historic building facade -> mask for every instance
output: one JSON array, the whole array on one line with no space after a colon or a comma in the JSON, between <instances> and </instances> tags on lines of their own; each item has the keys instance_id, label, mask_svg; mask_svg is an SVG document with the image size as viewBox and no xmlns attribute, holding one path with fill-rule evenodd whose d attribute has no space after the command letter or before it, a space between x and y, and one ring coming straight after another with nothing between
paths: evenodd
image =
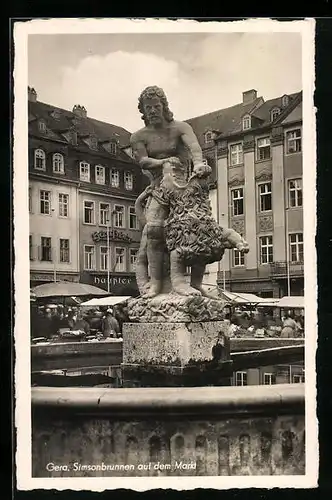
<instances>
[{"instance_id":1,"label":"historic building facade","mask_svg":"<svg viewBox=\"0 0 332 500\"><path fill-rule=\"evenodd\" d=\"M255 89L243 93L243 101L232 107L189 120L201 142L205 156L212 167L215 182L211 190L211 201L214 214L220 225L231 227L243 235L250 245L250 252L243 257L236 251L227 251L222 262L209 266L209 274L206 279L210 284L215 280L222 287L235 292L246 292L258 294L264 297L280 297L286 295L304 295L303 252L302 135L302 92L286 95L264 102L263 97L258 97Z\"/></svg>"},{"instance_id":2,"label":"historic building facade","mask_svg":"<svg viewBox=\"0 0 332 500\"><path fill-rule=\"evenodd\" d=\"M130 135L125 129L89 118L84 107L76 105L71 112L38 101L35 89L28 88L29 108L29 201L30 223L30 278L32 286L50 281L73 280L96 285L113 293L126 294L137 294L135 278L135 261L140 238L140 230L134 209L134 201L143 188L142 172L132 158L128 147Z\"/></svg>"}]
</instances>

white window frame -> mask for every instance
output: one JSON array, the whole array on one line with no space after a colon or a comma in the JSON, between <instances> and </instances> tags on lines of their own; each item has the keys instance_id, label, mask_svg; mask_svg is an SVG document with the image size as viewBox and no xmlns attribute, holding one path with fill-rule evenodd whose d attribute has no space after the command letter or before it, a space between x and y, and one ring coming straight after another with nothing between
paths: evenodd
<instances>
[{"instance_id":1,"label":"white window frame","mask_svg":"<svg viewBox=\"0 0 332 500\"><path fill-rule=\"evenodd\" d=\"M119 188L120 184L120 173L118 169L114 168L112 168L110 172L110 183L111 187L118 188ZM112 182L114 181L115 178L116 180L116 182ZM113 174L116 174L114 177Z\"/></svg>"},{"instance_id":2,"label":"white window frame","mask_svg":"<svg viewBox=\"0 0 332 500\"><path fill-rule=\"evenodd\" d=\"M64 156L60 153L54 153L52 156L52 165L53 173L65 174L64 173Z\"/></svg>"},{"instance_id":3,"label":"white window frame","mask_svg":"<svg viewBox=\"0 0 332 500\"><path fill-rule=\"evenodd\" d=\"M267 137L261 137L257 138L256 143L256 161L260 162L261 161L266 161L271 160L271 142L270 137L266 136ZM261 151L267 149L265 148L269 148L269 153L268 157L264 158L260 158L260 153ZM261 144L264 140L266 143L261 145L260 142Z\"/></svg>"},{"instance_id":4,"label":"white window frame","mask_svg":"<svg viewBox=\"0 0 332 500\"><path fill-rule=\"evenodd\" d=\"M231 202L232 216L235 217L244 215L244 187L237 187L231 189ZM242 200L242 213L234 213L236 212L235 208L237 205L235 202L241 201L239 200ZM241 194L241 190L242 192L242 197ZM235 194L237 195L235 198Z\"/></svg>"},{"instance_id":5,"label":"white window frame","mask_svg":"<svg viewBox=\"0 0 332 500\"><path fill-rule=\"evenodd\" d=\"M292 383L304 383L304 375L300 374L292 374Z\"/></svg>"},{"instance_id":6,"label":"white window frame","mask_svg":"<svg viewBox=\"0 0 332 500\"><path fill-rule=\"evenodd\" d=\"M295 178L293 179L288 179L288 204L289 208L295 208L302 207L303 205L303 182L302 178ZM291 203L291 192L295 193L294 199L296 204L292 205ZM299 204L299 199L298 201L299 196L298 193L301 192L301 204ZM295 184L294 188L291 187L291 183ZM297 186L298 183L300 183L300 186Z\"/></svg>"},{"instance_id":7,"label":"white window frame","mask_svg":"<svg viewBox=\"0 0 332 500\"><path fill-rule=\"evenodd\" d=\"M245 115L242 119L242 129L245 130L249 130L251 127L251 116L249 115Z\"/></svg>"},{"instance_id":8,"label":"white window frame","mask_svg":"<svg viewBox=\"0 0 332 500\"><path fill-rule=\"evenodd\" d=\"M237 249L233 249L233 267L241 267L245 266L245 257L243 253L242 253Z\"/></svg>"},{"instance_id":9,"label":"white window frame","mask_svg":"<svg viewBox=\"0 0 332 500\"><path fill-rule=\"evenodd\" d=\"M90 174L91 174L90 169L90 165L88 162L84 161L80 161L79 164L79 177L80 181L85 182L90 182L91 177ZM82 175L82 168L83 166L86 170L87 168L87 175Z\"/></svg>"},{"instance_id":10,"label":"white window frame","mask_svg":"<svg viewBox=\"0 0 332 500\"><path fill-rule=\"evenodd\" d=\"M95 165L95 180L96 184L101 185L105 185L105 167L102 165L99 164ZM102 171L102 176L101 174ZM99 174L98 172L99 170Z\"/></svg>"},{"instance_id":11,"label":"white window frame","mask_svg":"<svg viewBox=\"0 0 332 500\"><path fill-rule=\"evenodd\" d=\"M272 210L272 181L267 181L269 182L264 182L257 184L259 201L259 212L262 213L271 212ZM271 202L271 208L269 209L262 209L262 204L263 200L268 196L270 196ZM267 186L270 185L270 190L266 190L264 187L265 191L263 192L262 193L263 186Z\"/></svg>"},{"instance_id":12,"label":"white window frame","mask_svg":"<svg viewBox=\"0 0 332 500\"><path fill-rule=\"evenodd\" d=\"M111 207L110 203L104 202L99 202L99 225L102 226L108 226L109 222L110 224ZM108 211L107 209L108 215L106 219L107 219L105 223L102 222L102 216L101 218L102 212L101 205L107 205L108 207ZM105 211L104 209L103 211Z\"/></svg>"},{"instance_id":13,"label":"white window frame","mask_svg":"<svg viewBox=\"0 0 332 500\"><path fill-rule=\"evenodd\" d=\"M96 270L96 249L95 245L91 245L85 244L83 246L83 260L84 270L88 271L95 270ZM86 264L86 255L88 255L87 253L86 250L87 246L89 248L93 248L93 252L89 254L90 255L92 255L92 265L91 267L87 267Z\"/></svg>"},{"instance_id":14,"label":"white window frame","mask_svg":"<svg viewBox=\"0 0 332 500\"><path fill-rule=\"evenodd\" d=\"M45 171L46 169L46 154L44 150L40 148L38 148L34 150L34 169L36 170ZM37 160L41 160L42 165L41 167L37 166Z\"/></svg>"},{"instance_id":15,"label":"white window frame","mask_svg":"<svg viewBox=\"0 0 332 500\"><path fill-rule=\"evenodd\" d=\"M138 219L135 208L134 206L129 206L128 209L128 228L132 230L136 230L139 229L138 224ZM135 217L135 227L131 227L131 215L134 215ZM133 210L133 213L131 213L131 210Z\"/></svg>"},{"instance_id":16,"label":"white window frame","mask_svg":"<svg viewBox=\"0 0 332 500\"><path fill-rule=\"evenodd\" d=\"M114 251L115 259L114 268L114 272L126 272L126 248L124 247L115 247ZM118 268L117 270L118 262L118 258L117 260L118 255L117 254L117 250L123 250L123 269L119 270Z\"/></svg>"},{"instance_id":17,"label":"white window frame","mask_svg":"<svg viewBox=\"0 0 332 500\"><path fill-rule=\"evenodd\" d=\"M270 372L267 372L263 373L263 385L275 385L275 383L272 383L272 378L274 378L275 380L276 376L275 373ZM269 380L268 381L268 382L265 381Z\"/></svg>"},{"instance_id":18,"label":"white window frame","mask_svg":"<svg viewBox=\"0 0 332 500\"><path fill-rule=\"evenodd\" d=\"M40 259L38 259L42 262L53 262L53 251L52 242L52 237L48 236L41 236L40 239ZM49 248L50 250L50 259L42 259L42 249L44 248ZM44 238L49 240L50 242L50 246L47 246L43 247L42 243Z\"/></svg>"},{"instance_id":19,"label":"white window frame","mask_svg":"<svg viewBox=\"0 0 332 500\"><path fill-rule=\"evenodd\" d=\"M239 143L230 144L229 147L229 160L230 166L242 165L244 161L243 154L243 143L241 142L237 142ZM236 161L233 162L232 158L232 153L234 148L236 148Z\"/></svg>"},{"instance_id":20,"label":"white window frame","mask_svg":"<svg viewBox=\"0 0 332 500\"><path fill-rule=\"evenodd\" d=\"M70 239L68 238L59 238L59 261L60 263L69 264L71 261L71 251ZM61 252L65 250L68 251L68 260L61 260ZM66 248L61 248L61 241L67 241L68 243L68 249Z\"/></svg>"},{"instance_id":21,"label":"white window frame","mask_svg":"<svg viewBox=\"0 0 332 500\"><path fill-rule=\"evenodd\" d=\"M133 173L129 171L125 171L124 174L124 186L125 190L130 191L132 191L134 187L134 178Z\"/></svg>"},{"instance_id":22,"label":"white window frame","mask_svg":"<svg viewBox=\"0 0 332 500\"><path fill-rule=\"evenodd\" d=\"M112 209L113 217L113 224L114 228L125 228L125 206L123 205L118 204L114 204L113 211ZM118 207L122 209L122 225L118 225L117 214L121 212L116 210L117 206Z\"/></svg>"},{"instance_id":23,"label":"white window frame","mask_svg":"<svg viewBox=\"0 0 332 500\"><path fill-rule=\"evenodd\" d=\"M100 264L100 270L103 271L108 271L110 268L111 270L110 263L110 248L109 248L106 246L100 246L99 250ZM103 266L104 258L105 257L106 266ZM102 251L102 250L106 250L107 251Z\"/></svg>"},{"instance_id":24,"label":"white window frame","mask_svg":"<svg viewBox=\"0 0 332 500\"><path fill-rule=\"evenodd\" d=\"M58 216L61 218L69 218L69 194L67 193L58 192ZM67 215L62 215L61 212L61 207L62 207L66 205L67 207ZM60 197L66 197L67 202L60 201Z\"/></svg>"},{"instance_id":25,"label":"white window frame","mask_svg":"<svg viewBox=\"0 0 332 500\"><path fill-rule=\"evenodd\" d=\"M248 375L247 371L236 371L234 375L234 380L235 386L247 386L248 384ZM238 375L240 375L241 384L236 383L238 382ZM246 383L242 383L244 382L244 378Z\"/></svg>"},{"instance_id":26,"label":"white window frame","mask_svg":"<svg viewBox=\"0 0 332 500\"><path fill-rule=\"evenodd\" d=\"M299 232L295 233L289 233L288 237L289 251L289 261L292 263L303 263L304 248L303 233L304 232ZM292 260L292 248L295 247L296 259L297 260ZM291 241L294 236L296 241ZM302 241L298 241L300 236L302 239ZM300 257L301 253L302 253L302 259L298 257ZM301 250L300 252L301 248L302 246L302 251Z\"/></svg>"},{"instance_id":27,"label":"white window frame","mask_svg":"<svg viewBox=\"0 0 332 500\"><path fill-rule=\"evenodd\" d=\"M136 265L138 253L139 249L137 248L129 248L129 271L131 272L135 272L136 268ZM133 264L132 262L132 258L134 251L135 253L135 260Z\"/></svg>"},{"instance_id":28,"label":"white window frame","mask_svg":"<svg viewBox=\"0 0 332 500\"><path fill-rule=\"evenodd\" d=\"M259 249L260 261L260 265L270 265L273 261L274 256L273 241L273 235L264 235L259 237ZM267 251L266 253L267 257L267 261L263 263L263 255L262 251L265 247ZM270 261L270 254L269 249L272 248L272 257ZM263 243L264 238L267 242L263 244Z\"/></svg>"},{"instance_id":29,"label":"white window frame","mask_svg":"<svg viewBox=\"0 0 332 500\"><path fill-rule=\"evenodd\" d=\"M302 129L301 127L297 127L290 130L286 130L285 132L286 152L286 156L291 155L297 154L301 154L302 152ZM299 141L300 145L300 150L298 151L289 151L289 145L290 141L295 141L295 142ZM299 131L300 133L301 134L297 137L288 137L292 134L297 134L295 133Z\"/></svg>"},{"instance_id":30,"label":"white window frame","mask_svg":"<svg viewBox=\"0 0 332 500\"><path fill-rule=\"evenodd\" d=\"M117 143L115 142L111 142L110 141L108 150L111 155L116 155L117 151Z\"/></svg>"},{"instance_id":31,"label":"white window frame","mask_svg":"<svg viewBox=\"0 0 332 500\"><path fill-rule=\"evenodd\" d=\"M280 108L276 107L271 110L271 122L274 122L278 116L279 116L281 112Z\"/></svg>"},{"instance_id":32,"label":"white window frame","mask_svg":"<svg viewBox=\"0 0 332 500\"><path fill-rule=\"evenodd\" d=\"M83 201L83 224L88 225L95 225L96 218L95 209L95 201L86 199L84 200ZM86 202L94 204L93 205L93 221L91 222L85 222L85 204Z\"/></svg>"},{"instance_id":33,"label":"white window frame","mask_svg":"<svg viewBox=\"0 0 332 500\"><path fill-rule=\"evenodd\" d=\"M44 189L40 189L39 192L39 214L42 215L51 216L52 212L52 192L49 190ZM48 200L49 206L49 212L47 213L45 213L41 211L41 203L42 201L47 202ZM49 193L49 199L47 200L43 200L41 199L42 193Z\"/></svg>"}]
</instances>

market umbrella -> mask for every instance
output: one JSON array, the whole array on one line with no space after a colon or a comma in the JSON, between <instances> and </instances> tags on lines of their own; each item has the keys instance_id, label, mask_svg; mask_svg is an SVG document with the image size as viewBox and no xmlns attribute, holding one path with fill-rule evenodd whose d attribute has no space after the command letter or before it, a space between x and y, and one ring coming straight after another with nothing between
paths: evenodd
<instances>
[{"instance_id":1,"label":"market umbrella","mask_svg":"<svg viewBox=\"0 0 332 500\"><path fill-rule=\"evenodd\" d=\"M94 298L87 301L81 303L81 306L89 306L93 307L106 306L112 306L123 302L127 300L133 298L130 296L111 296L107 297L99 298Z\"/></svg>"},{"instance_id":2,"label":"market umbrella","mask_svg":"<svg viewBox=\"0 0 332 500\"><path fill-rule=\"evenodd\" d=\"M106 296L110 294L107 291L94 286L82 283L72 282L53 282L36 286L32 290L37 298L56 297L65 297L88 296Z\"/></svg>"}]
</instances>

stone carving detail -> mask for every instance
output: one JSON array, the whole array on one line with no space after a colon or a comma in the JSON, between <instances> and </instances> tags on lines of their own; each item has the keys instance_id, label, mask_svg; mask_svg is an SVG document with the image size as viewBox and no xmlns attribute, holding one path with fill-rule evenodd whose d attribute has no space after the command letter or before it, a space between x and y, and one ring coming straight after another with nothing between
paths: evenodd
<instances>
[{"instance_id":1,"label":"stone carving detail","mask_svg":"<svg viewBox=\"0 0 332 500\"><path fill-rule=\"evenodd\" d=\"M248 140L243 143L243 150L246 151L254 151L255 147L255 141L253 140Z\"/></svg>"},{"instance_id":2,"label":"stone carving detail","mask_svg":"<svg viewBox=\"0 0 332 500\"><path fill-rule=\"evenodd\" d=\"M229 187L243 186L245 181L244 182L244 177L240 176L233 176L228 182Z\"/></svg>"},{"instance_id":3,"label":"stone carving detail","mask_svg":"<svg viewBox=\"0 0 332 500\"><path fill-rule=\"evenodd\" d=\"M138 299L131 299L128 304L128 309L130 313L130 318L131 322L142 322L146 323L157 322L183 322L206 321L220 321L223 317L223 312L224 302L216 298L214 299L201 296L180 296L174 293L168 294L161 294L151 299L142 297Z\"/></svg>"},{"instance_id":4,"label":"stone carving detail","mask_svg":"<svg viewBox=\"0 0 332 500\"><path fill-rule=\"evenodd\" d=\"M237 415L236 408L232 417L204 415L202 419L170 419L166 414L164 418L142 420L141 416L135 415L135 420L127 422L107 415L88 419L80 418L74 428L69 417L59 421L39 415L33 420L32 443L32 477L107 477L118 476L122 477L175 476L183 475L190 476L233 476L256 475L264 476L297 475L305 475L305 424L303 415L275 414L269 417L265 415ZM45 467L50 458L60 468ZM104 445L111 438L114 443L114 449ZM75 462L81 466L74 469L68 465ZM97 465L94 462L94 456L98 457ZM92 465L88 470L86 464Z\"/></svg>"},{"instance_id":5,"label":"stone carving detail","mask_svg":"<svg viewBox=\"0 0 332 500\"><path fill-rule=\"evenodd\" d=\"M272 180L272 171L268 170L263 170L259 172L255 175L255 180L260 182L263 181L268 181Z\"/></svg>"},{"instance_id":6,"label":"stone carving detail","mask_svg":"<svg viewBox=\"0 0 332 500\"><path fill-rule=\"evenodd\" d=\"M245 232L245 223L244 218L235 218L231 220L231 225L234 230L238 233L240 234L244 234Z\"/></svg>"},{"instance_id":7,"label":"stone carving detail","mask_svg":"<svg viewBox=\"0 0 332 500\"><path fill-rule=\"evenodd\" d=\"M262 232L269 231L273 230L273 220L272 215L267 215L265 216L260 216L259 219L259 231Z\"/></svg>"}]
</instances>

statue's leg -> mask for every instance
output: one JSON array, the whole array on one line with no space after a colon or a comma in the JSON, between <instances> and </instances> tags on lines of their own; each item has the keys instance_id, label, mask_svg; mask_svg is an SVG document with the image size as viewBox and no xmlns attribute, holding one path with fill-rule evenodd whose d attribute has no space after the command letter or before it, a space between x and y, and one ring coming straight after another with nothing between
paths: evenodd
<instances>
[{"instance_id":1,"label":"statue's leg","mask_svg":"<svg viewBox=\"0 0 332 500\"><path fill-rule=\"evenodd\" d=\"M145 226L143 230L142 235L141 242L137 257L136 266L136 279L139 290L143 296L146 292L149 281L148 271L147 248L147 227Z\"/></svg>"},{"instance_id":2,"label":"statue's leg","mask_svg":"<svg viewBox=\"0 0 332 500\"><path fill-rule=\"evenodd\" d=\"M216 299L216 295L210 294L202 287L203 279L206 267L203 263L202 265L195 264L195 265L191 267L191 286L196 289L200 291L203 296L212 299Z\"/></svg>"},{"instance_id":3,"label":"statue's leg","mask_svg":"<svg viewBox=\"0 0 332 500\"><path fill-rule=\"evenodd\" d=\"M151 297L155 296L161 292L163 281L164 253L165 249L164 242L164 229L163 225L157 225L149 223L147 225L147 258L149 265L150 281L149 290L145 294L146 297Z\"/></svg>"},{"instance_id":4,"label":"statue's leg","mask_svg":"<svg viewBox=\"0 0 332 500\"><path fill-rule=\"evenodd\" d=\"M171 282L173 291L182 295L201 295L201 292L199 290L192 287L186 282L185 275L185 271L186 267L179 254L176 249L170 252L170 266Z\"/></svg>"}]
</instances>

